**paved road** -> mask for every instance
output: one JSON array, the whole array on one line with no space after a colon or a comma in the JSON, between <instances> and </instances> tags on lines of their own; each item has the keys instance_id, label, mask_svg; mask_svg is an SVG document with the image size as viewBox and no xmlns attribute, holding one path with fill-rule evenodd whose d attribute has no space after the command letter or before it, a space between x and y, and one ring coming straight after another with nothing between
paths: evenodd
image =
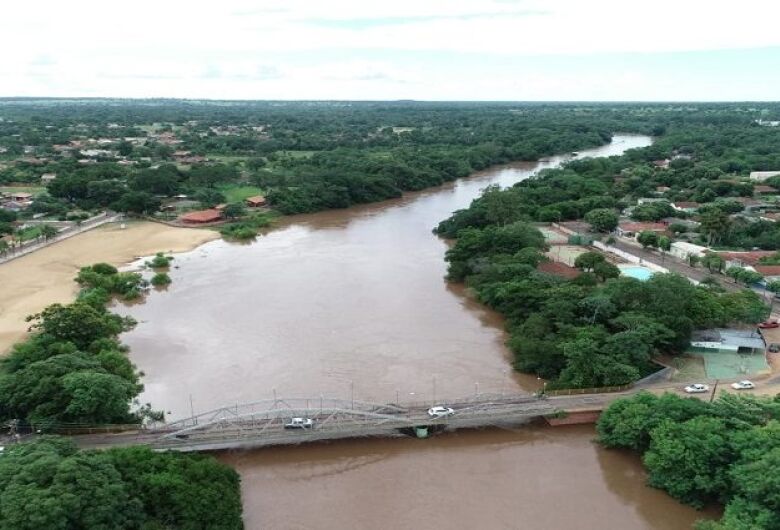
<instances>
[{"instance_id":1,"label":"paved road","mask_svg":"<svg viewBox=\"0 0 780 530\"><path fill-rule=\"evenodd\" d=\"M698 268L692 267L678 259L668 255L662 256L658 253L645 250L640 246L617 239L612 245L618 249L636 256L643 260L666 268L672 271L692 279L700 282L706 278L714 276L725 289L732 291L739 291L745 287L734 283L725 277L711 274L706 268Z\"/></svg>"}]
</instances>

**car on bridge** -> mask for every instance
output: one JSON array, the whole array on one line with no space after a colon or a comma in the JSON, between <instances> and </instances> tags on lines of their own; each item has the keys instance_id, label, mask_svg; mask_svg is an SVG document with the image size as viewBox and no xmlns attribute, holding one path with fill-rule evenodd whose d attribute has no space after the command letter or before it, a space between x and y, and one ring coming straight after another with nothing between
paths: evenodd
<instances>
[{"instance_id":1,"label":"car on bridge","mask_svg":"<svg viewBox=\"0 0 780 530\"><path fill-rule=\"evenodd\" d=\"M731 384L731 388L738 390L754 389L756 385L752 382L748 380L741 380L743 381L736 382Z\"/></svg>"},{"instance_id":2,"label":"car on bridge","mask_svg":"<svg viewBox=\"0 0 780 530\"><path fill-rule=\"evenodd\" d=\"M429 417L437 419L444 418L449 416L454 415L455 411L452 408L443 406L434 406L427 410Z\"/></svg>"},{"instance_id":3,"label":"car on bridge","mask_svg":"<svg viewBox=\"0 0 780 530\"><path fill-rule=\"evenodd\" d=\"M687 393L703 393L709 391L709 385L696 383L687 386L683 389Z\"/></svg>"},{"instance_id":4,"label":"car on bridge","mask_svg":"<svg viewBox=\"0 0 780 530\"><path fill-rule=\"evenodd\" d=\"M314 420L310 418L295 417L288 422L284 424L284 429L309 429L313 428L314 424Z\"/></svg>"}]
</instances>

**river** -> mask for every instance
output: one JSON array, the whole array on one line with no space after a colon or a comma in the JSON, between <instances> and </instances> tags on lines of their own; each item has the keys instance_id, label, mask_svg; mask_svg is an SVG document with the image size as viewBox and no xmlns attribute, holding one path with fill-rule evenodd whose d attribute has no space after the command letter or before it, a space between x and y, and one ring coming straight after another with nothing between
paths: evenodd
<instances>
[{"instance_id":1,"label":"river","mask_svg":"<svg viewBox=\"0 0 780 530\"><path fill-rule=\"evenodd\" d=\"M177 257L172 286L138 305L116 308L140 321L136 329L124 335L134 361L145 374L143 400L164 408L172 419L234 403L284 396L330 396L380 402L438 400L487 392L515 392L539 387L536 378L511 372L501 317L465 296L462 287L444 282L446 243L431 233L431 229L454 210L465 207L489 184L511 185L546 167L558 166L567 157L552 157L545 162L502 165L443 186L382 203L285 219L281 225L249 245L215 241ZM223 456L242 473L247 528L586 528L687 529L700 514L643 485L642 467L635 457L595 447L592 428L525 428L516 432L488 431L456 434L425 441L407 440L360 441L292 448L280 448ZM617 135L611 144L582 152L579 156L608 156L651 143L649 136Z\"/></svg>"}]
</instances>

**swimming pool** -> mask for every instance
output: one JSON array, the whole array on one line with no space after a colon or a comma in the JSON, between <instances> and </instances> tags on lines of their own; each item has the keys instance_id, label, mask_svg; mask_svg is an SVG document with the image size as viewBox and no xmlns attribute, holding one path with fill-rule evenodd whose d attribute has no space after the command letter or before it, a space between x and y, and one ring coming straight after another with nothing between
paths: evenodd
<instances>
[{"instance_id":1,"label":"swimming pool","mask_svg":"<svg viewBox=\"0 0 780 530\"><path fill-rule=\"evenodd\" d=\"M622 266L619 266L622 275L632 277L637 279L641 281L645 281L649 279L654 273L651 269L641 266L635 265L626 265Z\"/></svg>"}]
</instances>

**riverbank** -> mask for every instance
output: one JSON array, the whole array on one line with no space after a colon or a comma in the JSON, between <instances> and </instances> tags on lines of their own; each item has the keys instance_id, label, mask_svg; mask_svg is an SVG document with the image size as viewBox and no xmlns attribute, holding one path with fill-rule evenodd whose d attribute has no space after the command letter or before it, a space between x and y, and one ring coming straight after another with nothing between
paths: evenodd
<instances>
[{"instance_id":1,"label":"riverbank","mask_svg":"<svg viewBox=\"0 0 780 530\"><path fill-rule=\"evenodd\" d=\"M7 263L0 265L0 276L2 280L2 298L0 302L0 356L8 351L12 345L26 336L28 325L25 321L26 316L37 312L54 303L63 303L71 301L77 292L77 286L72 280L80 267L98 262L105 262L115 265L124 265L138 257L160 252L183 252L220 237L216 231L176 228L149 222L130 222L122 230L118 224L110 224L57 243Z\"/></svg>"}]
</instances>

